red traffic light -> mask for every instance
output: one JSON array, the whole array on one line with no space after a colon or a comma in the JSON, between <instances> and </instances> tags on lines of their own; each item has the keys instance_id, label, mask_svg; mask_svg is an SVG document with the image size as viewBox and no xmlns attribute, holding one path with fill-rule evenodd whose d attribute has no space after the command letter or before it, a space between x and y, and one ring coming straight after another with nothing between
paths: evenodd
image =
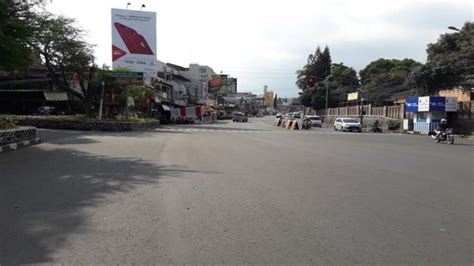
<instances>
[{"instance_id":1,"label":"red traffic light","mask_svg":"<svg viewBox=\"0 0 474 266\"><path fill-rule=\"evenodd\" d=\"M316 79L312 77L311 76L308 80L308 84L311 86L316 84Z\"/></svg>"},{"instance_id":2,"label":"red traffic light","mask_svg":"<svg viewBox=\"0 0 474 266\"><path fill-rule=\"evenodd\" d=\"M156 99L154 95L153 95L149 97L150 101L150 102L154 103Z\"/></svg>"}]
</instances>

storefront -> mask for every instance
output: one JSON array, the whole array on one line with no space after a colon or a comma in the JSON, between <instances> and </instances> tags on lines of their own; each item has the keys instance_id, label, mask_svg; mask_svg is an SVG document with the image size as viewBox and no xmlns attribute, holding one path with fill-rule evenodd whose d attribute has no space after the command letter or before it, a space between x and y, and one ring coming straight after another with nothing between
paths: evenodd
<instances>
[{"instance_id":1,"label":"storefront","mask_svg":"<svg viewBox=\"0 0 474 266\"><path fill-rule=\"evenodd\" d=\"M417 132L426 133L433 132L439 124L440 120L447 117L447 112L456 112L458 104L456 97L427 96L423 97L415 97L406 99L405 108L406 112L410 112L414 113L413 120L413 131Z\"/></svg>"}]
</instances>

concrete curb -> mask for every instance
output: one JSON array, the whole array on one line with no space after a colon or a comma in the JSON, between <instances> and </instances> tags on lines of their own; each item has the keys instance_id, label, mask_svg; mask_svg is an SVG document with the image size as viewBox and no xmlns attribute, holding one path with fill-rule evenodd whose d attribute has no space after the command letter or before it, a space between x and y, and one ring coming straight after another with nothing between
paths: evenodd
<instances>
[{"instance_id":1,"label":"concrete curb","mask_svg":"<svg viewBox=\"0 0 474 266\"><path fill-rule=\"evenodd\" d=\"M6 144L1 146L0 147L0 153L10 151L15 150L19 148L35 145L41 143L41 139L39 138L34 138L34 139L22 141L15 143Z\"/></svg>"}]
</instances>

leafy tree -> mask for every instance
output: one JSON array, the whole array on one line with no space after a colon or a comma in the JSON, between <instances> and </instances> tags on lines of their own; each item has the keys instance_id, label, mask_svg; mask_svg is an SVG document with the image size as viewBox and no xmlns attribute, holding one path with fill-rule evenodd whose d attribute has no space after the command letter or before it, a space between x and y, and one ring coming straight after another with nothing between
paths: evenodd
<instances>
[{"instance_id":1,"label":"leafy tree","mask_svg":"<svg viewBox=\"0 0 474 266\"><path fill-rule=\"evenodd\" d=\"M328 97L329 95L328 105L331 107L337 106L341 102L345 101L346 92L354 91L359 85L359 80L357 76L357 72L351 67L346 66L342 63L338 64L333 64L331 67L330 73L324 81L324 85L328 88Z\"/></svg>"},{"instance_id":2,"label":"leafy tree","mask_svg":"<svg viewBox=\"0 0 474 266\"><path fill-rule=\"evenodd\" d=\"M464 86L469 88L474 86L474 22L467 22L465 23L460 32L441 34L436 43L428 44L427 50L427 61L425 65L417 67L411 74L411 80L420 93L433 94L440 89L453 86Z\"/></svg>"},{"instance_id":3,"label":"leafy tree","mask_svg":"<svg viewBox=\"0 0 474 266\"><path fill-rule=\"evenodd\" d=\"M29 40L33 35L33 31L29 23L34 19L34 13L30 11L30 5L22 2L24 1L4 0L0 0L0 67L11 72L25 72L32 61L32 51L28 44Z\"/></svg>"},{"instance_id":4,"label":"leafy tree","mask_svg":"<svg viewBox=\"0 0 474 266\"><path fill-rule=\"evenodd\" d=\"M309 84L308 81L311 78L316 79L316 86L319 87L322 85L322 81L329 75L331 67L331 57L330 52L327 45L322 53L321 50L319 46L318 46L314 54L309 54L306 65L300 70L296 70L297 78L296 84L302 91L300 99L303 105L308 107L311 106L315 107L314 103L319 103L321 101L316 98L321 97L320 92L320 88L309 88L314 86L313 84Z\"/></svg>"},{"instance_id":5,"label":"leafy tree","mask_svg":"<svg viewBox=\"0 0 474 266\"><path fill-rule=\"evenodd\" d=\"M75 97L82 102L84 110L87 114L92 114L93 110L95 96L100 91L102 80L99 80L98 69L94 61L92 46L83 40L83 31L75 26L73 19L46 13L38 15L34 24L34 35L30 41L30 45L41 58L48 70L50 76L53 80L57 88L66 92ZM71 80L77 80L79 85L79 90L73 89L70 83Z\"/></svg>"},{"instance_id":6,"label":"leafy tree","mask_svg":"<svg viewBox=\"0 0 474 266\"><path fill-rule=\"evenodd\" d=\"M362 89L371 94L371 101L377 103L381 103L397 93L406 93L410 91L410 75L413 70L422 65L422 64L411 59L405 59L401 60L395 59L385 59L381 58L370 63L363 69L359 72L361 80Z\"/></svg>"}]
</instances>

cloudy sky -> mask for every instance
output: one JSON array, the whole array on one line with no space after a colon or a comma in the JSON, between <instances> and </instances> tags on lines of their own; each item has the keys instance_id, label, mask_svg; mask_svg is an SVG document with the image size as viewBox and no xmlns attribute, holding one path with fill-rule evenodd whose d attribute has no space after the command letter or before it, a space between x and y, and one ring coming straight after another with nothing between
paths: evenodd
<instances>
[{"instance_id":1,"label":"cloudy sky","mask_svg":"<svg viewBox=\"0 0 474 266\"><path fill-rule=\"evenodd\" d=\"M262 93L263 86L267 85L280 96L296 96L298 91L295 85L295 71L305 64L307 56L314 51L317 46L329 46L333 62L352 66L358 71L370 62L379 58L412 58L424 63L426 56L425 50L427 44L435 41L441 33L449 32L448 26L461 27L465 21L474 20L474 2L469 0L437 1L423 1L419 0L405 1L370 1L264 0L125 0L84 0L80 1L64 0L52 0L47 9L51 12L75 18L77 22L87 33L86 40L96 45L95 53L98 64L111 65L111 8L126 8L127 1L131 3L130 9L139 9L142 4L146 5L145 11L157 11L157 56L159 60L185 66L194 63L208 65L216 71L230 74L238 78L238 90Z\"/></svg>"}]
</instances>

